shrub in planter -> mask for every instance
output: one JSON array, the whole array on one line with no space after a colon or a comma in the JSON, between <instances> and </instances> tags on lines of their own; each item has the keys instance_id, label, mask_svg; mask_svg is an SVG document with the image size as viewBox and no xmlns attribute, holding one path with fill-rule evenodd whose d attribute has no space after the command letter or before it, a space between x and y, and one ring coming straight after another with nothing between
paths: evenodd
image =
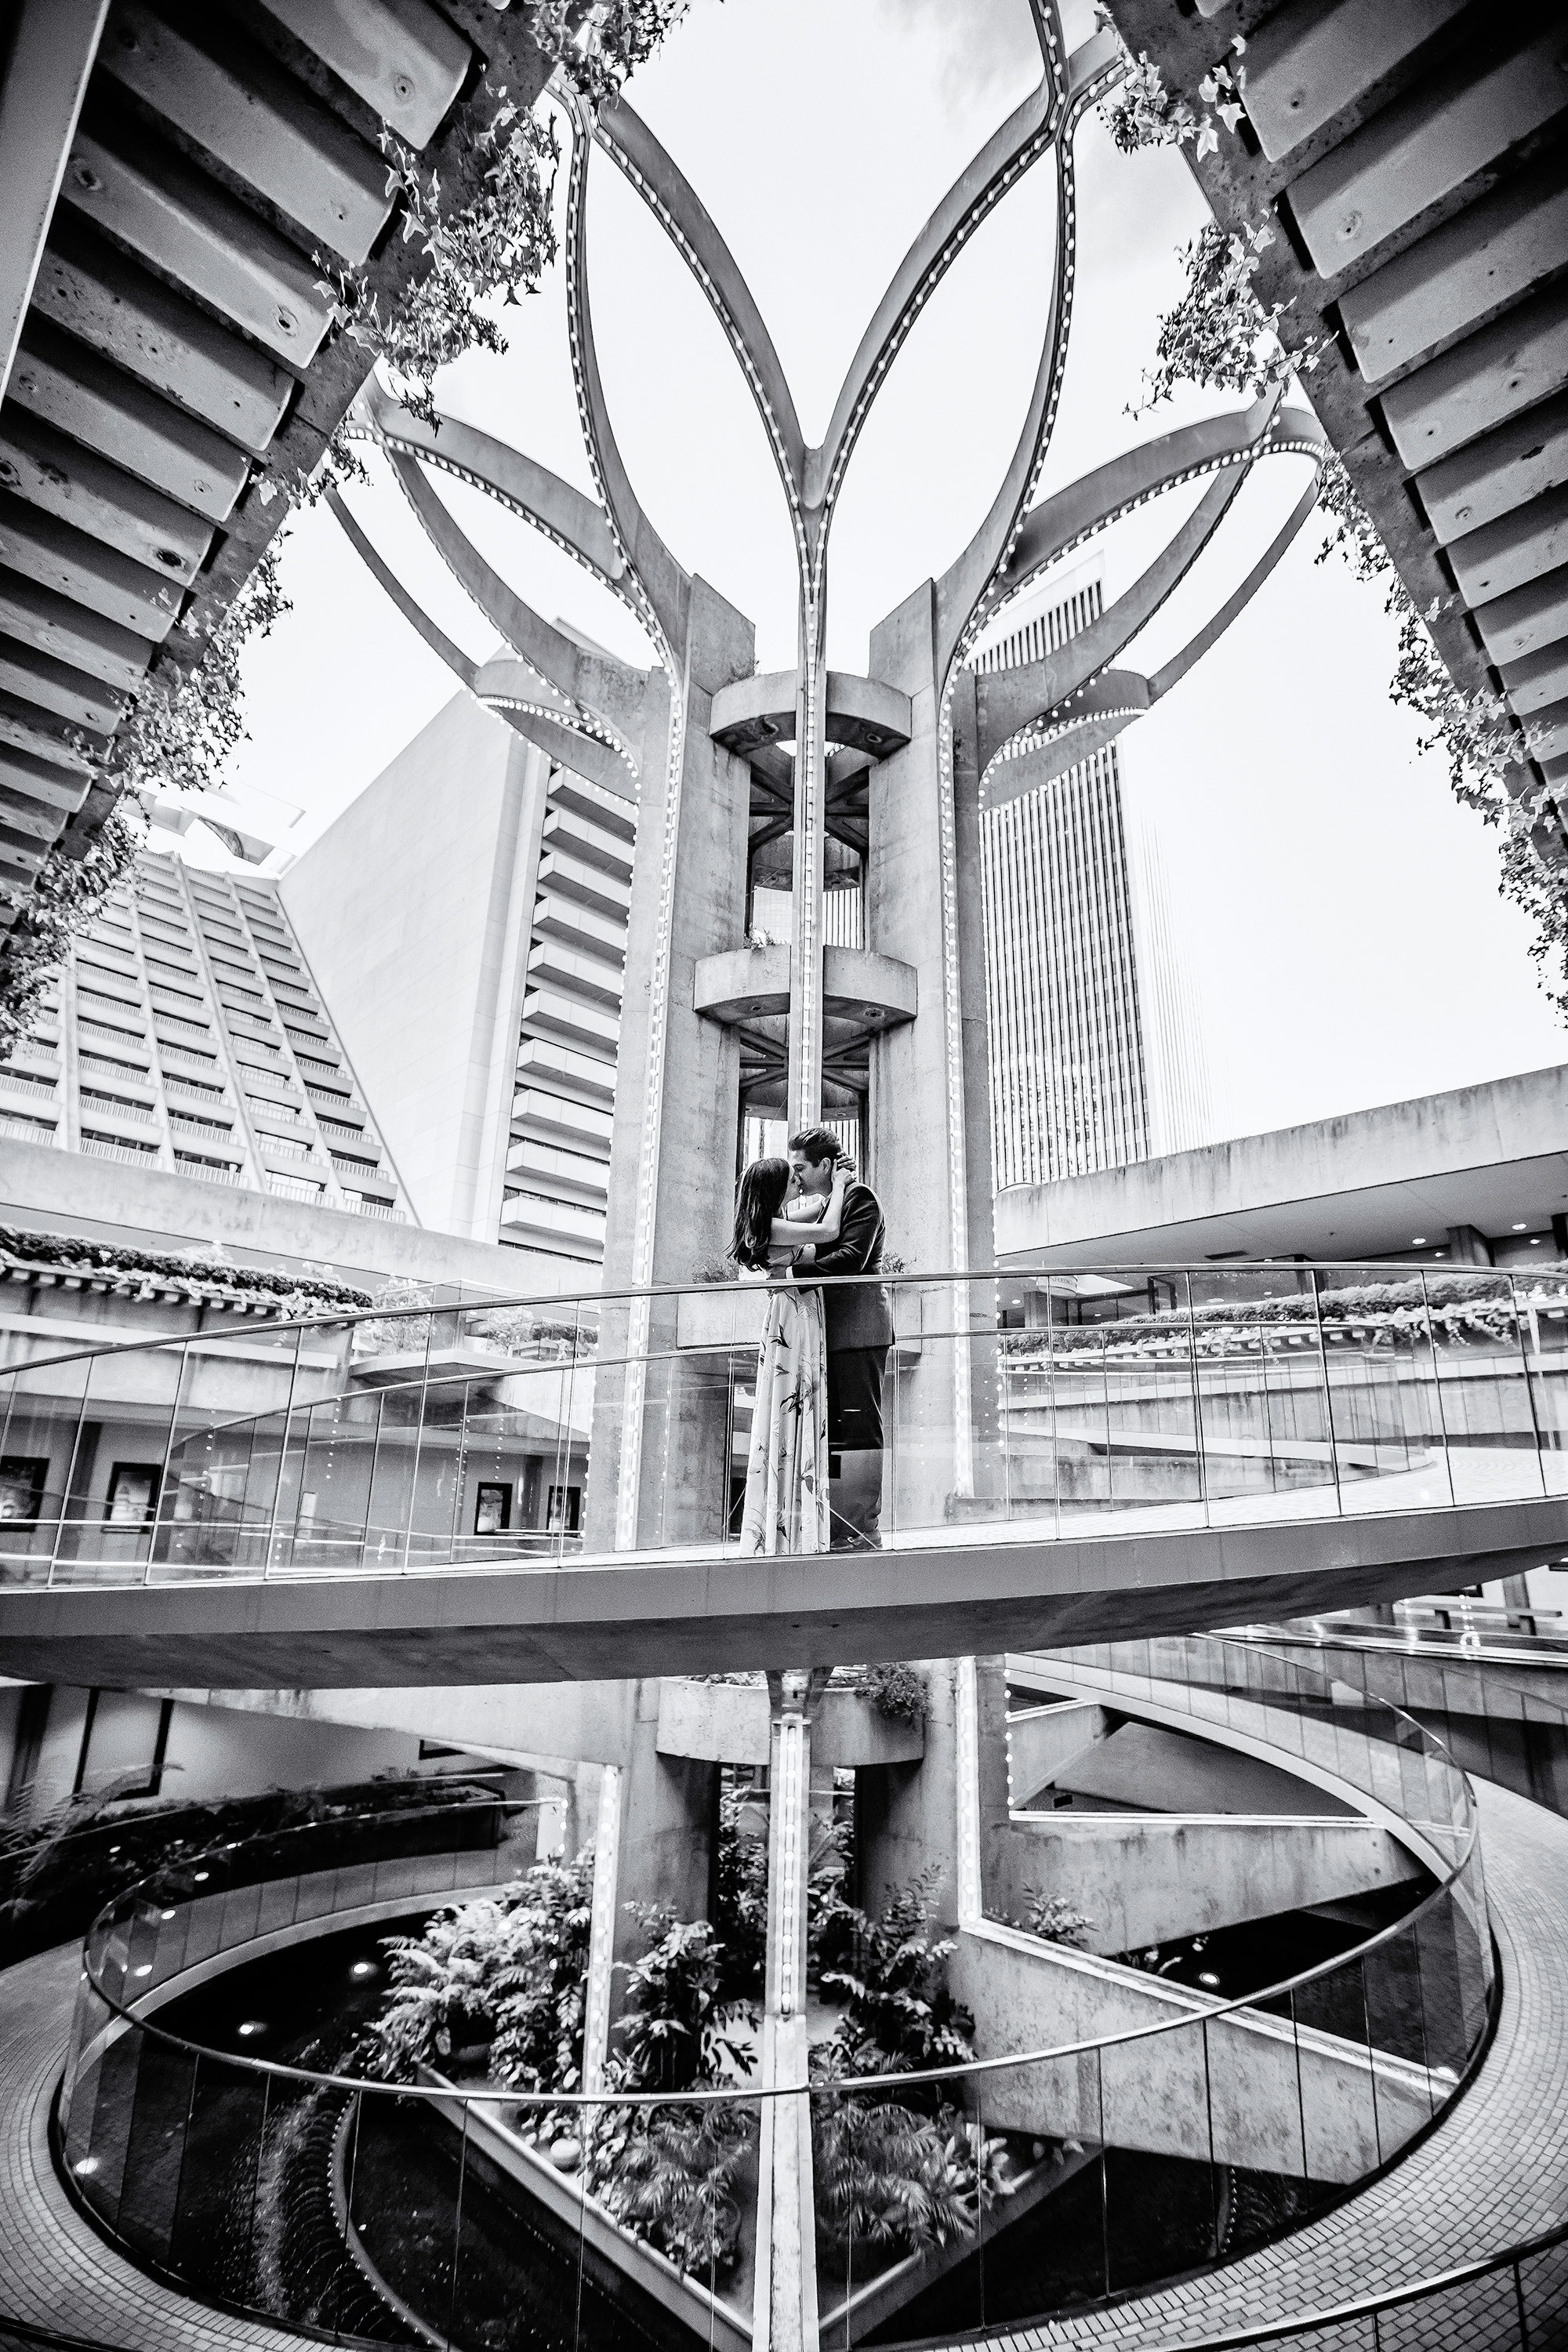
<instances>
[{"instance_id":1,"label":"shrub in planter","mask_svg":"<svg viewBox=\"0 0 1568 2352\"><path fill-rule=\"evenodd\" d=\"M383 2013L368 2026L360 2055L367 2072L382 2079L412 2081L420 2066L450 2060L456 2048L489 2042L493 2076L511 2086L535 2092L574 2090L579 2083L593 1885L593 1850L587 1847L572 1863L542 1863L507 1888L437 1913L420 1936L383 1938L394 1987Z\"/></svg>"},{"instance_id":2,"label":"shrub in planter","mask_svg":"<svg viewBox=\"0 0 1568 2352\"><path fill-rule=\"evenodd\" d=\"M1093 1917L1076 1910L1062 1896L1037 1893L1032 1898L1027 1908L1024 1924L1028 1932L1041 1938L1078 1948L1087 1948L1088 1937L1094 1925Z\"/></svg>"},{"instance_id":3,"label":"shrub in planter","mask_svg":"<svg viewBox=\"0 0 1568 2352\"><path fill-rule=\"evenodd\" d=\"M589 2178L595 2191L621 2225L652 2245L689 2274L718 2274L732 2268L739 2253L741 2220L737 2184L755 2137L755 2118L743 2106L727 2103L605 2111L590 2142ZM676 1923L666 1906L628 1906L649 1937L649 1948L637 1962L617 1964L626 1977L626 2004L616 2030L621 2042L609 2068L615 2088L679 2091L737 2084L752 2071L752 2052L739 2036L755 2025L754 2013L743 2003L722 2000L725 1952L710 1922Z\"/></svg>"},{"instance_id":4,"label":"shrub in planter","mask_svg":"<svg viewBox=\"0 0 1568 2352\"><path fill-rule=\"evenodd\" d=\"M901 2098L862 2092L814 2101L814 2158L820 2250L834 2266L847 2266L858 2249L890 2259L921 2252L973 2232L981 2205L993 2201L1003 2144L972 2129L934 2084L920 2084ZM894 1895L877 1922L851 1906L837 1904L825 1925L825 1938L836 1933L843 1948L841 1965L821 1969L822 1989L844 1993L845 2010L832 2038L811 2051L813 2081L823 2085L855 2076L909 2074L972 2059L973 2018L952 1998L944 1974L952 1942L930 1939L928 1925L937 1874L933 1869Z\"/></svg>"}]
</instances>

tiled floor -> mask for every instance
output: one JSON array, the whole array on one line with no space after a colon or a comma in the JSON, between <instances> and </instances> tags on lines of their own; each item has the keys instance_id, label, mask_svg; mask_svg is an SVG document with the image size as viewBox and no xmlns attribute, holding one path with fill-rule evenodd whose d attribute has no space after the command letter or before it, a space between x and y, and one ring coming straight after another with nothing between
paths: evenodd
<instances>
[{"instance_id":1,"label":"tiled floor","mask_svg":"<svg viewBox=\"0 0 1568 2352\"><path fill-rule=\"evenodd\" d=\"M1379 2183L1324 2220L1214 2274L1069 2322L1016 2330L995 2340L1007 2352L1057 2352L1057 2347L1167 2347L1334 2304L1440 2272L1568 2219L1568 1822L1489 1784L1479 1784L1488 1878L1506 1987L1497 2037L1480 2074L1448 2122ZM239 2346L272 2352L314 2340L210 2310L151 2280L117 2256L77 2213L57 2179L47 2147L47 2114L61 2064L79 1960L68 1947L24 1963L5 1975L0 2007L0 2313L136 2352L224 2352ZM1455 2297L1453 2311L1414 2310L1382 2323L1382 2352L1453 2346L1456 2352L1484 2352L1518 2342L1511 2284L1496 2282ZM1568 2346L1568 2293L1531 2336L1531 2352ZM1371 2331L1317 2331L1313 2347L1372 2345Z\"/></svg>"}]
</instances>

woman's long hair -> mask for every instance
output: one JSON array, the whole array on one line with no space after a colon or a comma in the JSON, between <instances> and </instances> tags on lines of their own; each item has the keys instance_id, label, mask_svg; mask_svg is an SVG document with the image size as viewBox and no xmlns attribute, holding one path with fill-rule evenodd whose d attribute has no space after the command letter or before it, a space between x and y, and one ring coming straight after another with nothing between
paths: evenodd
<instances>
[{"instance_id":1,"label":"woman's long hair","mask_svg":"<svg viewBox=\"0 0 1568 2352\"><path fill-rule=\"evenodd\" d=\"M730 1254L738 1265L753 1269L768 1266L772 1223L780 1213L791 1176L789 1160L782 1158L763 1158L748 1165L742 1173L737 1194L734 1227Z\"/></svg>"}]
</instances>

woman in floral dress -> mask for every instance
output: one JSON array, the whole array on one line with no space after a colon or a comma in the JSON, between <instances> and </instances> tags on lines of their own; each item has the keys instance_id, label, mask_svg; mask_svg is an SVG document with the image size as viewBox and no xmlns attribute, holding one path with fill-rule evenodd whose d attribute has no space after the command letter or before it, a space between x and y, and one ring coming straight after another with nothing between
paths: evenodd
<instances>
[{"instance_id":1,"label":"woman in floral dress","mask_svg":"<svg viewBox=\"0 0 1568 2352\"><path fill-rule=\"evenodd\" d=\"M772 1277L766 1320L761 1344L742 1525L741 1551L752 1555L823 1551L830 1549L825 1328L821 1288L797 1286L791 1277L795 1255L805 1246L837 1240L848 1171L841 1163L826 1201L802 1198L783 1213L791 1173L787 1160L773 1157L753 1162L743 1171L738 1193L731 1255L742 1271L766 1271Z\"/></svg>"}]
</instances>

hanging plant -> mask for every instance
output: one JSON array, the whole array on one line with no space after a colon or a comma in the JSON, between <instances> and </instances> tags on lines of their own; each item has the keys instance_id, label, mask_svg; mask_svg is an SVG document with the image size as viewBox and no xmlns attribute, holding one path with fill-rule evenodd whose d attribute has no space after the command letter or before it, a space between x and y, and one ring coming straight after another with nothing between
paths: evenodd
<instances>
[{"instance_id":1,"label":"hanging plant","mask_svg":"<svg viewBox=\"0 0 1568 2352\"><path fill-rule=\"evenodd\" d=\"M1528 776L1529 732L1522 739L1503 698L1485 689L1468 696L1451 677L1429 633L1442 605L1418 610L1336 453L1326 462L1320 483L1320 506L1334 528L1318 561L1335 551L1348 560L1357 579L1381 584L1400 634L1389 698L1413 711L1425 730L1417 744L1445 755L1455 796L1503 835L1499 894L1522 909L1534 928L1529 952L1549 1002L1568 1020L1568 860L1549 866L1536 852L1531 834L1556 816L1549 788ZM1169 397L1179 382L1256 398L1316 366L1324 346L1322 338L1286 351L1278 333L1288 306L1277 302L1266 310L1255 285L1259 257L1275 240L1267 225L1231 233L1212 221L1180 253L1187 277L1183 297L1160 320L1155 369L1145 376L1144 411ZM1164 90L1155 66L1146 56L1128 60L1123 81L1100 113L1121 152L1192 141L1198 157L1219 145L1212 122ZM1239 118L1246 69L1238 64L1234 76L1222 65L1201 85L1199 93L1233 131Z\"/></svg>"},{"instance_id":2,"label":"hanging plant","mask_svg":"<svg viewBox=\"0 0 1568 2352\"><path fill-rule=\"evenodd\" d=\"M475 348L504 353L507 339L482 305L499 291L509 305L536 289L557 251L551 210L559 149L553 126L510 103L502 90L495 111L483 127L458 126L457 152L474 166L481 194L462 206L444 207L439 178L389 132L381 141L402 199L404 239L422 239L430 268L395 310L383 316L364 272L343 272L316 256L342 312L343 330L385 359L411 411L436 426L435 373ZM150 679L103 763L105 781L126 788L85 852L62 840L49 851L0 960L0 1052L27 1032L45 986L75 937L91 927L108 896L133 875L147 833L135 794L215 790L246 734L240 655L290 609L279 580L282 532L271 541L190 667ZM592 114L611 100L686 12L686 0L535 0L531 31L579 102ZM346 480L369 478L340 425L314 473L286 487L265 479L257 492L265 506L282 492L292 505L310 505Z\"/></svg>"}]
</instances>

